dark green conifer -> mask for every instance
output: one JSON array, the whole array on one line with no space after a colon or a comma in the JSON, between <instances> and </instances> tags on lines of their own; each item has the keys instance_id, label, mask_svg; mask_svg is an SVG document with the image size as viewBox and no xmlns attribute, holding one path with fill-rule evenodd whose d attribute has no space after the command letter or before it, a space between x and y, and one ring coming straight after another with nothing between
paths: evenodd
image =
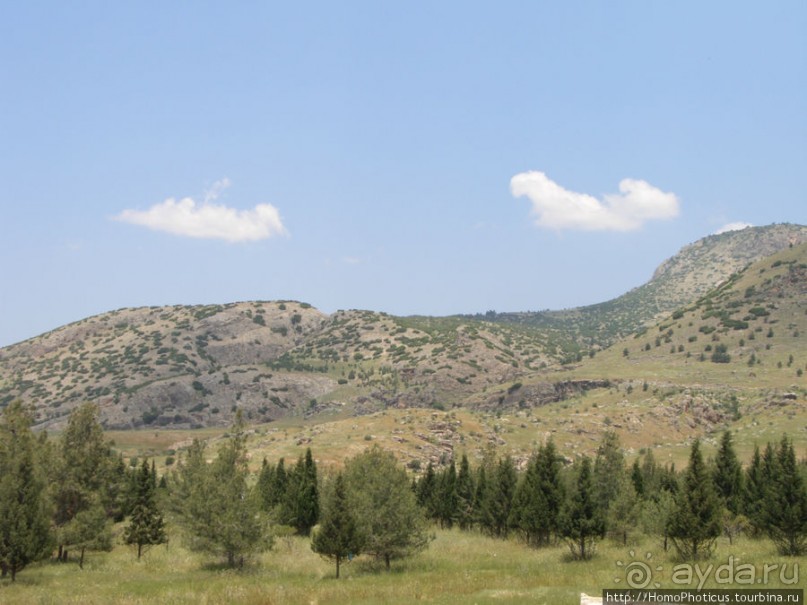
<instances>
[{"instance_id":1,"label":"dark green conifer","mask_svg":"<svg viewBox=\"0 0 807 605\"><path fill-rule=\"evenodd\" d=\"M765 523L768 533L783 555L799 556L807 552L807 488L797 465L794 448L787 438L783 436L776 454L776 474L768 480L764 503Z\"/></svg>"},{"instance_id":2,"label":"dark green conifer","mask_svg":"<svg viewBox=\"0 0 807 605\"><path fill-rule=\"evenodd\" d=\"M724 431L715 460L713 477L715 488L723 506L735 515L741 513L743 489L742 482L743 478L742 469L733 447L730 431Z\"/></svg>"},{"instance_id":3,"label":"dark green conifer","mask_svg":"<svg viewBox=\"0 0 807 605\"><path fill-rule=\"evenodd\" d=\"M358 555L361 551L363 539L352 512L347 497L343 476L340 472L336 477L332 491L329 498L324 507L322 521L318 530L314 533L311 545L313 551L334 561L336 565L336 578L340 578L340 564L343 559L352 555Z\"/></svg>"},{"instance_id":4,"label":"dark green conifer","mask_svg":"<svg viewBox=\"0 0 807 605\"><path fill-rule=\"evenodd\" d=\"M697 439L692 446L688 467L684 474L681 490L676 499L676 508L670 520L669 535L680 556L685 559L695 560L710 556L716 539L721 534L721 507L711 476L704 463L700 449L700 443Z\"/></svg>"},{"instance_id":5,"label":"dark green conifer","mask_svg":"<svg viewBox=\"0 0 807 605\"><path fill-rule=\"evenodd\" d=\"M471 471L467 455L463 454L461 460L457 480L457 520L461 529L466 530L471 528L474 521L475 493L474 479Z\"/></svg>"},{"instance_id":6,"label":"dark green conifer","mask_svg":"<svg viewBox=\"0 0 807 605\"><path fill-rule=\"evenodd\" d=\"M124 531L124 540L126 544L137 546L137 558L140 559L144 547L166 543L167 539L163 517L158 507L155 495L156 494L155 467L149 468L148 461L144 460L140 469L137 473L136 488L130 522Z\"/></svg>"},{"instance_id":7,"label":"dark green conifer","mask_svg":"<svg viewBox=\"0 0 807 605\"><path fill-rule=\"evenodd\" d=\"M20 401L13 401L6 407L0 420L0 560L3 575L10 572L12 581L16 581L16 574L29 564L47 556L51 545L48 505L45 490L45 482L41 469L37 467L36 442L30 428L32 416Z\"/></svg>"},{"instance_id":8,"label":"dark green conifer","mask_svg":"<svg viewBox=\"0 0 807 605\"><path fill-rule=\"evenodd\" d=\"M591 462L588 457L584 457L577 465L577 476L575 485L562 511L559 522L560 533L566 540L574 557L583 560L589 559L594 555L596 540L605 534L605 523L603 510L597 501L593 479Z\"/></svg>"}]
</instances>

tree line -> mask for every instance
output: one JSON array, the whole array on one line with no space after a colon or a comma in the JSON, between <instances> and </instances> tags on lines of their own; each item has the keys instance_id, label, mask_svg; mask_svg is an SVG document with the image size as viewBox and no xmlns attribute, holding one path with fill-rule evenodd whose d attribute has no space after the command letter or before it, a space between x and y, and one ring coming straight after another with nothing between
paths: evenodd
<instances>
[{"instance_id":1,"label":"tree line","mask_svg":"<svg viewBox=\"0 0 807 605\"><path fill-rule=\"evenodd\" d=\"M778 444L768 443L763 450L756 446L751 459L744 468L735 451L730 431L723 432L714 460L704 460L699 439L692 443L687 467L680 473L673 464L660 465L648 449L628 466L615 432L606 432L593 458L583 456L570 463L560 455L551 439L530 457L522 474L517 473L513 458L488 455L474 472L464 454L457 470L453 461L437 472L431 464L413 488L428 517L445 528L457 525L464 530L475 529L501 539L515 534L532 548L566 542L574 558L587 559L594 554L597 541L608 537L627 545L639 533L658 537L665 551L672 545L682 559L708 558L721 534L732 540L741 532L772 539L781 555L807 554L807 464L798 463L792 442L784 435Z\"/></svg>"},{"instance_id":2,"label":"tree line","mask_svg":"<svg viewBox=\"0 0 807 605\"><path fill-rule=\"evenodd\" d=\"M439 468L431 464L417 477L410 475L391 453L375 445L346 461L342 470L320 474L310 448L293 463L264 461L258 473L249 473L245 426L240 416L213 453L202 441L195 440L172 471L158 478L153 461L125 461L104 436L95 404L86 404L74 410L58 440L31 431L31 412L18 402L7 405L0 419L0 571L13 579L28 564L49 557L66 563L71 552L82 567L86 551L111 550L114 524L118 524L120 538L139 558L149 547L167 542L166 516L190 549L220 557L235 568L252 555L270 548L275 536L295 534L309 536L312 550L335 562L337 578L343 561L362 554L373 556L389 568L392 561L422 551L434 537L432 526L480 532L499 539L515 536L534 549L566 543L575 559L592 557L598 541L608 536L627 545L641 533L657 536L665 549L672 547L686 560L708 556L720 535L732 540L741 532L772 539L781 553L794 556L807 552L807 484L804 464L798 464L792 442L785 437L756 451L744 467L739 461L729 431L723 434L714 460L704 460L699 440L692 444L688 466L682 471L656 462L651 451L644 452L628 467L616 433L606 432L594 456L569 460L560 454L551 439L536 450L519 472L513 458L488 452L474 468L466 455Z\"/></svg>"}]
</instances>

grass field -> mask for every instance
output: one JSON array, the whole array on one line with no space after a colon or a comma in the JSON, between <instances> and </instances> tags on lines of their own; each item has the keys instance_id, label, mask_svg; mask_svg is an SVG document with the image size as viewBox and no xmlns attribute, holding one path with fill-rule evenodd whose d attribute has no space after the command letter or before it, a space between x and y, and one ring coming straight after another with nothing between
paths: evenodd
<instances>
[{"instance_id":1,"label":"grass field","mask_svg":"<svg viewBox=\"0 0 807 605\"><path fill-rule=\"evenodd\" d=\"M7 580L0 581L0 602L7 604L207 604L329 604L383 603L488 604L517 603L567 605L579 603L580 592L598 596L604 588L625 588L629 569L640 561L649 563L653 573L651 587L657 582L664 588L697 588L697 573L692 574L693 584L681 584L682 567L674 583L673 570L678 563L654 541L647 538L627 548L608 541L599 544L597 557L587 562L568 562L566 547L560 546L537 550L529 549L515 539L504 541L455 530L435 530L436 537L427 551L411 559L395 562L390 572L364 556L342 566L343 579L335 580L333 565L311 552L308 539L298 537L277 539L272 550L256 558L240 571L223 568L215 560L186 551L179 539L152 549L138 562L129 547L117 546L111 553L90 553L82 571L75 562L64 564L45 562L24 570L13 585ZM713 559L699 563L702 576L708 577L704 588L742 588L737 584L720 584L715 571L732 557L734 566L751 563L757 571L757 579L762 579L763 565L778 565L766 584L756 583L754 588L797 588L805 586L801 577L796 585L789 583L807 570L807 558L780 558L769 541L740 538L731 546L722 538ZM785 563L784 584L780 579L780 569Z\"/></svg>"}]
</instances>

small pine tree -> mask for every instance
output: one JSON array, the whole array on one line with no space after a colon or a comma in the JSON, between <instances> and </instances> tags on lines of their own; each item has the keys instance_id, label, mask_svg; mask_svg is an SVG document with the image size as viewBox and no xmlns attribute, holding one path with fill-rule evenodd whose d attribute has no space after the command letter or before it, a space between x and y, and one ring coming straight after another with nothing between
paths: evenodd
<instances>
[{"instance_id":1,"label":"small pine tree","mask_svg":"<svg viewBox=\"0 0 807 605\"><path fill-rule=\"evenodd\" d=\"M693 444L690 455L689 466L684 474L682 488L676 500L676 509L670 520L669 535L680 556L685 559L695 560L710 556L716 539L721 534L721 506L710 475L704 463L700 449L700 443L697 439Z\"/></svg>"},{"instance_id":2,"label":"small pine tree","mask_svg":"<svg viewBox=\"0 0 807 605\"><path fill-rule=\"evenodd\" d=\"M147 460L144 460L140 469L137 474L136 485L136 491L133 504L130 522L124 531L124 540L126 544L137 546L137 558L140 559L144 546L163 544L167 541L164 520L155 500L156 484L153 472L154 467L150 470Z\"/></svg>"},{"instance_id":3,"label":"small pine tree","mask_svg":"<svg viewBox=\"0 0 807 605\"><path fill-rule=\"evenodd\" d=\"M324 508L322 521L318 529L313 536L311 546L312 550L322 556L335 561L336 569L336 578L340 578L340 563L346 557L359 554L362 547L362 538L348 502L343 476L340 472L336 477L332 491Z\"/></svg>"}]
</instances>

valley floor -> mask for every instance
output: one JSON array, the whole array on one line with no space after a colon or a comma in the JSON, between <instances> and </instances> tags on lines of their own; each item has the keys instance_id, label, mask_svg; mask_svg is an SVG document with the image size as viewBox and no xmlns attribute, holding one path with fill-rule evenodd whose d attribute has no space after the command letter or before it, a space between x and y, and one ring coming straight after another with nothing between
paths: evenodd
<instances>
[{"instance_id":1,"label":"valley floor","mask_svg":"<svg viewBox=\"0 0 807 605\"><path fill-rule=\"evenodd\" d=\"M0 602L7 604L195 604L303 604L412 603L518 603L568 605L580 603L580 592L599 596L603 588L627 588L628 572L645 563L653 574L651 588L656 581L664 588L698 588L697 574L689 585L673 581L673 569L680 564L655 541L643 538L636 544L626 547L606 540L599 545L596 557L588 562L569 562L565 545L534 550L513 539L505 541L488 538L476 533L437 529L430 549L411 559L394 562L390 572L364 556L342 566L342 579L334 579L334 565L311 552L308 538L278 538L272 550L255 559L241 571L227 569L208 558L188 552L178 540L152 549L138 561L132 548L117 545L111 553L89 553L82 571L75 562L38 564L22 571L13 585L7 579L0 581ZM753 564L758 575L753 588L803 588L805 579L791 580L807 573L807 557L789 558L778 556L771 541L740 538L731 546L722 537L713 559L699 563L701 574L708 577L705 588L750 588L736 584L720 584L715 581L725 577L727 565ZM777 565L766 584L761 582L764 565ZM724 565L723 576L716 575L717 567Z\"/></svg>"}]
</instances>

